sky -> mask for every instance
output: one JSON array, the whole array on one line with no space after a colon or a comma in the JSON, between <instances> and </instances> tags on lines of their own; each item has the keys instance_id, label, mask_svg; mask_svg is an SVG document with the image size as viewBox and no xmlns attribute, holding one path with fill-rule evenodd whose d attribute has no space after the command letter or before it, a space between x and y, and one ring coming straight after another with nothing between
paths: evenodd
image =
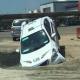
<instances>
[{"instance_id":1,"label":"sky","mask_svg":"<svg viewBox=\"0 0 80 80\"><path fill-rule=\"evenodd\" d=\"M30 10L39 9L39 6L44 3L51 1L53 0L0 0L0 14L12 14L17 13L15 14L21 13L25 13Z\"/></svg>"},{"instance_id":2,"label":"sky","mask_svg":"<svg viewBox=\"0 0 80 80\"><path fill-rule=\"evenodd\" d=\"M39 9L40 4L44 3L49 0L0 0L0 14L7 14L20 13L24 13L30 10Z\"/></svg>"}]
</instances>

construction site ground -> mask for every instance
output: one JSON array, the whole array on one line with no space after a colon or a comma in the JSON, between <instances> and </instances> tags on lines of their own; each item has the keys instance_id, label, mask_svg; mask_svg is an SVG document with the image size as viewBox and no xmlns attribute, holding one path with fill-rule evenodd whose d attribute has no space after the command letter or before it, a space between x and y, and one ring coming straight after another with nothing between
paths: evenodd
<instances>
[{"instance_id":1,"label":"construction site ground","mask_svg":"<svg viewBox=\"0 0 80 80\"><path fill-rule=\"evenodd\" d=\"M53 65L53 64L48 65L44 66L35 67L31 68L22 68L19 63L20 56L18 52L17 54L15 51L17 47L18 48L20 45L19 41L12 41L12 38L10 32L0 32L0 80L80 80L80 39L77 39L76 34L76 28L80 26L71 26L69 27L60 27L58 28L61 38L59 42L60 42L60 46L62 47L63 51L63 55L64 55L66 60L62 63Z\"/></svg>"}]
</instances>

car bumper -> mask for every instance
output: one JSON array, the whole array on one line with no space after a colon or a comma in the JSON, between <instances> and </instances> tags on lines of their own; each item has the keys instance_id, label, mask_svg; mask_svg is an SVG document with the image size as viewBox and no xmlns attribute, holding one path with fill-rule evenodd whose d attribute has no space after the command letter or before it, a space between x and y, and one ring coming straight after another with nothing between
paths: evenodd
<instances>
[{"instance_id":1,"label":"car bumper","mask_svg":"<svg viewBox=\"0 0 80 80\"><path fill-rule=\"evenodd\" d=\"M42 61L38 63L35 64L31 63L21 62L21 66L24 67L35 67L39 66L48 60L43 60L45 61Z\"/></svg>"},{"instance_id":2,"label":"car bumper","mask_svg":"<svg viewBox=\"0 0 80 80\"><path fill-rule=\"evenodd\" d=\"M20 37L20 34L11 34L13 38L14 37Z\"/></svg>"},{"instance_id":3,"label":"car bumper","mask_svg":"<svg viewBox=\"0 0 80 80\"><path fill-rule=\"evenodd\" d=\"M44 58L37 62L28 63L23 61L20 61L22 67L34 67L39 66L43 64L47 61L48 61L53 64L57 64L62 62L66 59L59 53L58 52L56 57L53 57L53 62L52 60L52 56L50 57Z\"/></svg>"}]
</instances>

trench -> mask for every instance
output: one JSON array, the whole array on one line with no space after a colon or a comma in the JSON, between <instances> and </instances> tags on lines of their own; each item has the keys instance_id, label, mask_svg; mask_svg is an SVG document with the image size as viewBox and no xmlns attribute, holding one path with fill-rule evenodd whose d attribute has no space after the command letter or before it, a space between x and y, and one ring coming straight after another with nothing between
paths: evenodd
<instances>
[{"instance_id":1,"label":"trench","mask_svg":"<svg viewBox=\"0 0 80 80\"><path fill-rule=\"evenodd\" d=\"M21 64L20 63L20 53L12 52L0 52L0 67L9 67L17 65ZM60 47L61 51L60 49L61 54L65 57L65 47L63 46Z\"/></svg>"},{"instance_id":2,"label":"trench","mask_svg":"<svg viewBox=\"0 0 80 80\"><path fill-rule=\"evenodd\" d=\"M20 60L20 54L15 52L7 53L9 52L0 52L0 67L8 67L18 65Z\"/></svg>"}]
</instances>

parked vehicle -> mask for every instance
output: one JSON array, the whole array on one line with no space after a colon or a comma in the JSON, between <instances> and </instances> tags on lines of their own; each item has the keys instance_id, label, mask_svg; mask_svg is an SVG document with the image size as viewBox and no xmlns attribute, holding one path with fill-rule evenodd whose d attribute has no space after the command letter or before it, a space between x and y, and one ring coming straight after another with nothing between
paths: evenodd
<instances>
[{"instance_id":1,"label":"parked vehicle","mask_svg":"<svg viewBox=\"0 0 80 80\"><path fill-rule=\"evenodd\" d=\"M22 25L22 27L20 39L20 62L23 68L24 67L33 67L41 65L45 63L47 64L52 63L54 64L59 63L64 61L65 59L59 52L59 43L58 38L55 27L53 26L55 26L54 22L50 17L46 16L47 17L43 17L35 20L31 22L30 22L23 27Z\"/></svg>"},{"instance_id":2,"label":"parked vehicle","mask_svg":"<svg viewBox=\"0 0 80 80\"><path fill-rule=\"evenodd\" d=\"M14 42L15 41L16 41L17 38L20 38L21 28L22 21L23 22L25 22L25 24L28 23L29 20L27 19L16 19L14 20L13 20L11 28L11 34Z\"/></svg>"}]
</instances>

